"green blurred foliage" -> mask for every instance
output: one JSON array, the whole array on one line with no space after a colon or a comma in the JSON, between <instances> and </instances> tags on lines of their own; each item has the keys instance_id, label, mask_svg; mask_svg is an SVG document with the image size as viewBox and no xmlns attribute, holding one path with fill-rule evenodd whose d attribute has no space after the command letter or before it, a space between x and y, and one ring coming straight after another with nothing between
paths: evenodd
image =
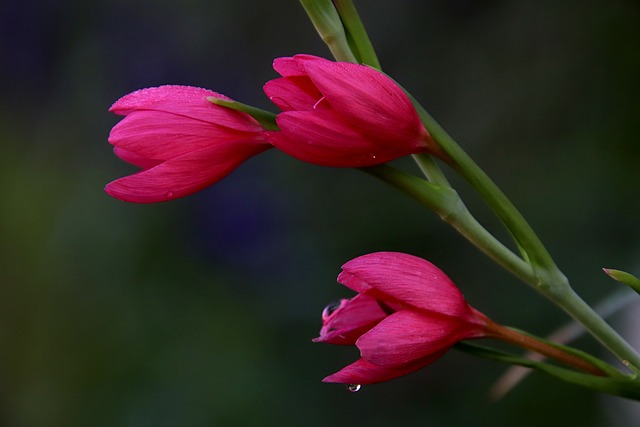
<instances>
[{"instance_id":1,"label":"green blurred foliage","mask_svg":"<svg viewBox=\"0 0 640 427\"><path fill-rule=\"evenodd\" d=\"M297 2L188 1L49 1L0 4L0 144L0 183L0 426L264 426L385 425L604 426L611 422L599 397L535 373L499 403L488 401L487 390L505 367L453 352L422 372L352 394L319 379L357 358L354 349L312 344L325 303L349 293L334 282L342 263L358 255L379 250L397 250L418 254L435 262L458 283L473 306L502 322L545 335L567 319L564 315L494 265L430 213L359 171L327 169L303 164L274 151L252 159L219 184L193 197L165 204L137 206L110 199L101 191L105 182L133 171L113 156L105 139L118 118L106 112L111 102L134 89L168 83L207 87L247 103L271 109L260 88L273 76L272 58L303 52L329 56ZM640 248L638 173L640 122L640 5L633 1L506 2L497 0L371 1L357 3L385 70L411 91L498 182L524 212L581 294L594 302L617 287L599 271L605 266L637 273ZM467 187L452 176L477 216L501 236L500 227ZM598 351L593 342L583 338L580 347ZM410 161L398 161L399 167L414 168Z\"/></svg>"}]
</instances>

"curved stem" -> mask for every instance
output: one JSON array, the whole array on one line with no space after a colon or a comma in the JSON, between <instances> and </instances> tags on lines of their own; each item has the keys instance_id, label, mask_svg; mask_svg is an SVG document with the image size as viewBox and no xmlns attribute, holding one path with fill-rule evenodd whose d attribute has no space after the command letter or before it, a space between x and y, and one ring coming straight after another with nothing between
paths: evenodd
<instances>
[{"instance_id":1,"label":"curved stem","mask_svg":"<svg viewBox=\"0 0 640 427\"><path fill-rule=\"evenodd\" d=\"M524 358L497 350L464 342L455 344L455 348L470 354L488 359L522 366L535 369L567 382L600 392L632 399L640 400L640 382L629 377L610 376L606 377L591 375L538 361Z\"/></svg>"},{"instance_id":2,"label":"curved stem","mask_svg":"<svg viewBox=\"0 0 640 427\"><path fill-rule=\"evenodd\" d=\"M549 272L553 272L554 278L553 282L540 281L539 286L556 286L563 287L568 285L566 279L559 271L552 258L529 224L506 196L489 177L427 112L419 103L414 102L421 118L432 137L450 158L451 166L473 186L503 222L522 251L525 258L531 263L534 268L540 268Z\"/></svg>"},{"instance_id":3,"label":"curved stem","mask_svg":"<svg viewBox=\"0 0 640 427\"><path fill-rule=\"evenodd\" d=\"M429 182L386 165L360 169L384 181L405 193L435 212L446 222L456 229L463 236L504 268L528 284L535 280L535 273L529 265L498 240L479 223L467 209L455 190L448 186L438 185Z\"/></svg>"},{"instance_id":4,"label":"curved stem","mask_svg":"<svg viewBox=\"0 0 640 427\"><path fill-rule=\"evenodd\" d=\"M513 329L498 324L489 320L487 326L489 337L505 341L518 346L545 356L588 373L599 376L606 376L607 374L601 369L589 361L570 353L566 352L559 348L538 340L529 335L523 334Z\"/></svg>"},{"instance_id":5,"label":"curved stem","mask_svg":"<svg viewBox=\"0 0 640 427\"><path fill-rule=\"evenodd\" d=\"M405 173L387 165L360 169L377 177L405 193L435 212L468 240L504 268L540 292L574 318L584 325L586 329L606 347L620 358L623 364L640 367L640 355L572 289L567 282L562 286L540 286L552 278L544 276L546 270L537 270L512 252L483 227L469 212L455 190L447 186L441 186Z\"/></svg>"},{"instance_id":6,"label":"curved stem","mask_svg":"<svg viewBox=\"0 0 640 427\"><path fill-rule=\"evenodd\" d=\"M424 181L431 186L419 185L403 176L386 173L385 169L371 168L367 171L385 180L434 210L477 246L504 267L532 286L584 325L598 339L625 363L640 367L640 355L579 297L570 286L568 281L529 224L506 196L488 176L408 92L407 92L430 135L446 155L444 159L475 188L503 222L521 251L524 260L514 254L475 221L453 189L448 186L440 186ZM339 61L357 62L359 58L368 58L369 65L379 68L379 64L365 30L350 0L317 0L300 0L320 35Z\"/></svg>"},{"instance_id":7,"label":"curved stem","mask_svg":"<svg viewBox=\"0 0 640 427\"><path fill-rule=\"evenodd\" d=\"M640 355L572 289L565 275L561 272L544 246L528 223L507 197L487 175L418 103L419 113L432 137L437 141L454 162L453 167L472 184L503 222L521 248L525 259L534 271L534 276L525 281L585 326L589 332L611 351L618 356L623 363L640 367Z\"/></svg>"},{"instance_id":8,"label":"curved stem","mask_svg":"<svg viewBox=\"0 0 640 427\"><path fill-rule=\"evenodd\" d=\"M344 25L346 31L352 40L354 49L361 63L366 64L379 70L381 67L373 46L366 31L352 0L332 0Z\"/></svg>"}]
</instances>

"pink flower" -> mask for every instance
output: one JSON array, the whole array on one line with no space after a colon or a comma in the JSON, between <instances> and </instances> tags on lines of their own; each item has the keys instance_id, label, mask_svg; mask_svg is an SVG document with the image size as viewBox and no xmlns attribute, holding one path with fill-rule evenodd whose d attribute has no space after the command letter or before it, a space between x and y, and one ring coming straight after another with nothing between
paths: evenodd
<instances>
[{"instance_id":1,"label":"pink flower","mask_svg":"<svg viewBox=\"0 0 640 427\"><path fill-rule=\"evenodd\" d=\"M105 186L105 191L113 197L129 202L148 203L170 200L192 194L220 180L249 158L271 147L265 138L263 127L248 114L213 104L207 100L208 97L229 98L209 90L186 86L161 86L136 91L121 98L109 110L124 117L111 131L108 139L118 157L141 168L140 172L113 181Z\"/></svg>"},{"instance_id":2,"label":"pink flower","mask_svg":"<svg viewBox=\"0 0 640 427\"><path fill-rule=\"evenodd\" d=\"M319 336L313 341L357 346L362 358L334 374L327 377L322 381L352 384L370 384L389 380L412 372L428 365L444 354L458 341L491 335L488 329L489 318L468 305L458 288L443 272L426 260L408 254L389 252L379 252L362 256L347 262L338 278L338 282L357 292L355 297L327 307L323 313L323 325Z\"/></svg>"},{"instance_id":3,"label":"pink flower","mask_svg":"<svg viewBox=\"0 0 640 427\"><path fill-rule=\"evenodd\" d=\"M267 82L264 87L265 94L283 111L276 120L281 131L268 133L269 141L275 146L290 155L306 162L325 166L342 167L361 167L379 164L407 155L428 151L433 143L411 102L402 89L383 73L367 66L343 62L335 62L309 55L297 55L293 57L278 58L274 62L274 68L282 77Z\"/></svg>"}]
</instances>

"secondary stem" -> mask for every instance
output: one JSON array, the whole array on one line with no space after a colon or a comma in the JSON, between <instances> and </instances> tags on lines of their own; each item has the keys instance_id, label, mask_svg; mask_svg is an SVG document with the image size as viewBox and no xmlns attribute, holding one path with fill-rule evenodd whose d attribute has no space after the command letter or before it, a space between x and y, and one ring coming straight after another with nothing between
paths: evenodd
<instances>
[{"instance_id":1,"label":"secondary stem","mask_svg":"<svg viewBox=\"0 0 640 427\"><path fill-rule=\"evenodd\" d=\"M594 375L601 376L606 376L605 372L590 362L575 355L566 352L558 348L517 331L498 324L489 320L487 327L490 337L504 341L535 352Z\"/></svg>"},{"instance_id":2,"label":"secondary stem","mask_svg":"<svg viewBox=\"0 0 640 427\"><path fill-rule=\"evenodd\" d=\"M589 305L571 288L569 287L560 294L547 295L550 299L562 308L574 318L584 325L586 329L606 347L611 351L618 356L622 363L626 366L632 365L631 369L635 371L640 367L640 356L636 350L625 340Z\"/></svg>"},{"instance_id":3,"label":"secondary stem","mask_svg":"<svg viewBox=\"0 0 640 427\"><path fill-rule=\"evenodd\" d=\"M377 177L405 193L438 214L443 220L451 225L463 236L504 268L512 273L525 282L535 281L535 273L529 265L498 240L477 221L467 209L455 190L445 185L438 185L413 176L387 165L365 168L361 170Z\"/></svg>"},{"instance_id":4,"label":"secondary stem","mask_svg":"<svg viewBox=\"0 0 640 427\"><path fill-rule=\"evenodd\" d=\"M409 93L408 94L428 131L448 156L445 160L472 185L491 207L512 235L525 260L516 256L489 233L479 224L474 224L475 219L463 210L446 212L444 218L484 252L551 300L584 325L592 334L626 363L640 367L640 355L574 292L569 283L531 227L511 202L487 175ZM358 62L345 33L345 26L361 58L367 58L366 62L379 69L379 64L365 30L350 0L337 0L335 5L329 0L300 0L322 38L339 61ZM429 206L434 204L413 186L397 185L399 181L394 178L387 181ZM436 210L442 218L443 212ZM431 196L438 194L432 191ZM464 206L460 200L459 206Z\"/></svg>"},{"instance_id":5,"label":"secondary stem","mask_svg":"<svg viewBox=\"0 0 640 427\"><path fill-rule=\"evenodd\" d=\"M437 123L421 106L418 112L429 125L428 129L432 136L455 162L454 168L469 181L496 212L521 248L534 272L534 276L525 281L567 312L572 317L584 324L587 330L626 364L630 363L636 367L640 367L640 355L583 300L572 289L565 275L561 272L544 246L528 223L502 191L497 186Z\"/></svg>"},{"instance_id":6,"label":"secondary stem","mask_svg":"<svg viewBox=\"0 0 640 427\"><path fill-rule=\"evenodd\" d=\"M541 286L553 280L553 276L545 276L546 270L537 270L512 252L476 221L452 188L435 184L397 170L389 166L383 165L361 169L373 175L395 187L435 212L468 240L503 267L540 292L575 319L584 325L587 330L606 347L621 359L624 364L640 368L640 357L632 347L585 302L575 292L567 282L560 286Z\"/></svg>"}]
</instances>

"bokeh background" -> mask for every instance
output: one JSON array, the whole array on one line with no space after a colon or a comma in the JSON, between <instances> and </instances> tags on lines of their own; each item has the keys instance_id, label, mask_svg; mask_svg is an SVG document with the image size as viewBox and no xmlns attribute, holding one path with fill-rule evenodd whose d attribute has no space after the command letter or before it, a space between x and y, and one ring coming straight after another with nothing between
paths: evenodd
<instances>
[{"instance_id":1,"label":"bokeh background","mask_svg":"<svg viewBox=\"0 0 640 427\"><path fill-rule=\"evenodd\" d=\"M297 1L167 0L7 0L0 5L0 425L21 427L64 426L418 426L633 426L625 411L638 409L534 373L502 400L491 402L486 393L506 367L453 351L426 370L351 394L341 386L320 383L320 379L356 359L356 349L313 344L325 303L351 294L334 282L342 263L358 255L379 250L400 250L433 260L456 281L474 306L501 322L545 335L568 320L565 315L485 258L434 215L360 171L330 169L304 164L273 150L248 161L225 180L194 196L165 204L135 205L113 200L101 191L106 182L134 171L112 154L106 136L118 119L106 111L117 98L135 89L169 83L208 87L247 103L274 110L262 93L262 84L277 75L271 68L273 58L302 52L330 56ZM580 293L592 303L621 287L600 273L604 266L640 273L639 169L640 151L640 3L630 0L512 2L499 0L371 0L356 2L385 70L406 86L495 179L523 211ZM500 226L462 182L459 189L479 218L501 236ZM599 354L600 348L586 337L576 343ZM397 166L415 170L411 162L400 161Z\"/></svg>"}]
</instances>

